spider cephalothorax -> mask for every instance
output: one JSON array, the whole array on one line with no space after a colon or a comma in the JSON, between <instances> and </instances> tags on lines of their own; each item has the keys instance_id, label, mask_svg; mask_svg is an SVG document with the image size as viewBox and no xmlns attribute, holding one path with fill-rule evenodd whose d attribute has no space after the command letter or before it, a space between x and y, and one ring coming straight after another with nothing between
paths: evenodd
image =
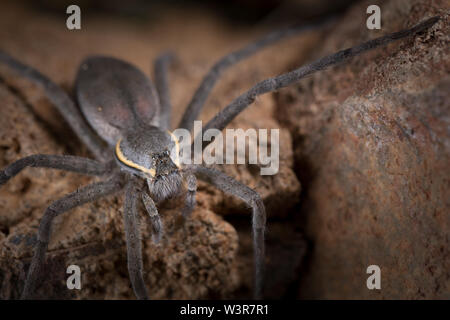
<instances>
[{"instance_id":1,"label":"spider cephalothorax","mask_svg":"<svg viewBox=\"0 0 450 320\"><path fill-rule=\"evenodd\" d=\"M137 175L146 180L152 198L157 202L167 199L179 193L182 185L182 177L178 151L178 142L172 133L167 131L163 131L156 127L152 126L143 126L136 130L125 133L124 137L119 139L115 148L115 157L120 167L124 170Z\"/></svg>"},{"instance_id":2,"label":"spider cephalothorax","mask_svg":"<svg viewBox=\"0 0 450 320\"><path fill-rule=\"evenodd\" d=\"M252 208L253 214L252 218L255 274L254 279L254 298L262 298L264 246L264 235L266 219L264 205L258 193L220 171L199 165L180 165L178 141L169 131L171 111L167 80L167 70L171 55L164 55L155 61L156 91L150 80L139 70L126 62L109 57L91 57L81 64L76 81L77 106L62 89L34 69L24 65L5 53L0 52L0 61L36 83L42 86L51 102L56 106L70 126L95 157L95 160L73 156L43 155L32 155L18 160L0 172L0 186L26 167L43 167L60 169L85 174L110 177L105 181L91 184L72 193L52 203L46 210L40 223L37 243L21 298L29 298L34 292L44 261L50 237L51 224L55 217L75 207L119 191L125 192L124 221L127 244L129 276L136 296L142 300L149 297L143 276L143 265L138 223L137 204L142 201L150 217L154 232L153 239L159 242L163 233L163 227L156 206L158 202L179 193L184 181L186 186L185 205L182 214L187 218L195 205L196 177L209 183L223 191L239 198ZM440 19L435 16L407 30L387 35L325 57L295 70L260 82L233 101L206 124L203 131L212 128L221 130L260 95L285 87L314 72L321 70L371 49L426 30ZM221 59L205 77L183 115L179 128L190 130L214 84L225 69L270 44L304 29L296 27L272 33L254 43ZM149 188L144 187L143 178Z\"/></svg>"}]
</instances>

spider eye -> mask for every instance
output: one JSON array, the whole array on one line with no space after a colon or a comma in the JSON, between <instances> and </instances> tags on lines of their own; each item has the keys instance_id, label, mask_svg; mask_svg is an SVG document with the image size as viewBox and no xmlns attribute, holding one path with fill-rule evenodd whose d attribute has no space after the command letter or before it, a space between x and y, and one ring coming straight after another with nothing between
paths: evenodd
<instances>
[{"instance_id":1,"label":"spider eye","mask_svg":"<svg viewBox=\"0 0 450 320\"><path fill-rule=\"evenodd\" d=\"M164 155L168 156L169 155L169 151L167 149L164 153Z\"/></svg>"}]
</instances>

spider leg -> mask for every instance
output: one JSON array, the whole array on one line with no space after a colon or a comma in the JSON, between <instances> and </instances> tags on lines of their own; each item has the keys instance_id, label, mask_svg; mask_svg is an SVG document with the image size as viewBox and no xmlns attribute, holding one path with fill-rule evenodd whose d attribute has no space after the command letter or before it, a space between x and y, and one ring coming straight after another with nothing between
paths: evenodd
<instances>
[{"instance_id":1,"label":"spider leg","mask_svg":"<svg viewBox=\"0 0 450 320\"><path fill-rule=\"evenodd\" d=\"M10 179L16 175L26 167L40 167L58 169L90 175L102 175L108 171L108 165L91 159L81 157L66 155L48 155L36 154L38 155L33 155L22 158L14 162L0 172L0 186L6 183Z\"/></svg>"},{"instance_id":2,"label":"spider leg","mask_svg":"<svg viewBox=\"0 0 450 320\"><path fill-rule=\"evenodd\" d=\"M213 65L202 81L191 100L184 113L181 121L178 127L190 130L192 129L193 123L198 117L206 100L217 81L223 73L225 71L232 66L242 60L279 41L302 32L308 31L324 25L332 20L328 17L315 23L305 24L292 26L284 29L269 33L258 40L250 44L223 57Z\"/></svg>"},{"instance_id":3,"label":"spider leg","mask_svg":"<svg viewBox=\"0 0 450 320\"><path fill-rule=\"evenodd\" d=\"M137 208L137 203L139 191L137 187L138 185L137 178L133 177L127 184L126 189L124 212L124 222L127 247L128 270L133 289L138 299L149 299L148 293L143 276L143 266L141 241Z\"/></svg>"},{"instance_id":4,"label":"spider leg","mask_svg":"<svg viewBox=\"0 0 450 320\"><path fill-rule=\"evenodd\" d=\"M185 218L189 218L196 204L196 200L197 182L195 175L190 172L188 172L186 177L187 189L185 200L185 207L183 208L182 215Z\"/></svg>"},{"instance_id":5,"label":"spider leg","mask_svg":"<svg viewBox=\"0 0 450 320\"><path fill-rule=\"evenodd\" d=\"M46 210L42 219L41 220L38 232L38 240L28 273L21 299L28 299L35 290L36 282L38 276L41 272L42 266L45 259L45 253L47 249L51 233L51 225L54 218L67 211L83 204L93 201L117 191L118 191L122 188L120 176L115 176L107 181L92 184L78 190L52 203Z\"/></svg>"},{"instance_id":6,"label":"spider leg","mask_svg":"<svg viewBox=\"0 0 450 320\"><path fill-rule=\"evenodd\" d=\"M168 68L170 64L174 58L173 54L169 53L164 53L155 60L154 67L155 83L158 94L160 101L160 127L163 129L168 130L170 129L171 111L172 106L171 105L169 89L168 80Z\"/></svg>"},{"instance_id":7,"label":"spider leg","mask_svg":"<svg viewBox=\"0 0 450 320\"><path fill-rule=\"evenodd\" d=\"M264 257L265 253L264 236L266 221L266 217L265 208L261 198L257 192L222 172L214 169L205 167L198 165L192 165L188 168L193 171L199 178L213 185L224 192L230 194L239 198L252 207L253 212L252 223L253 235L254 257L255 278L254 279L254 299L262 299L262 294L264 274Z\"/></svg>"},{"instance_id":8,"label":"spider leg","mask_svg":"<svg viewBox=\"0 0 450 320\"><path fill-rule=\"evenodd\" d=\"M153 200L146 192L142 192L142 200L146 209L146 210L149 215L152 225L153 229L153 233L152 238L154 242L154 243L158 243L161 241L163 233L163 225L162 223L155 204Z\"/></svg>"},{"instance_id":9,"label":"spider leg","mask_svg":"<svg viewBox=\"0 0 450 320\"><path fill-rule=\"evenodd\" d=\"M214 116L204 127L202 133L211 128L215 128L221 130L225 128L227 124L231 122L236 116L254 101L256 97L265 93L271 92L290 85L309 75L326 68L344 61L350 58L361 54L367 51L389 43L415 34L423 31L429 28L439 20L439 17L433 17L422 22L412 28L393 33L374 39L351 48L346 49L324 57L292 71L273 78L266 79L258 83L249 90L237 98L233 101L221 111ZM203 148L207 146L211 141L203 143Z\"/></svg>"},{"instance_id":10,"label":"spider leg","mask_svg":"<svg viewBox=\"0 0 450 320\"><path fill-rule=\"evenodd\" d=\"M49 100L53 103L72 129L98 160L104 160L106 154L104 145L102 141L86 122L81 113L72 100L58 85L36 70L31 67L21 63L1 50L0 53L0 62L3 63L11 68L20 75L29 79L43 88Z\"/></svg>"}]
</instances>

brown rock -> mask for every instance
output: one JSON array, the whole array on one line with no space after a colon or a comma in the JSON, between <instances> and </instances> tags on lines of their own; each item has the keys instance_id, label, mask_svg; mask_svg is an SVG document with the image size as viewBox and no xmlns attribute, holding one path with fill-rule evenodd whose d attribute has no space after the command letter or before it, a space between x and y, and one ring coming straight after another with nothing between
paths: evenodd
<instances>
[{"instance_id":1,"label":"brown rock","mask_svg":"<svg viewBox=\"0 0 450 320\"><path fill-rule=\"evenodd\" d=\"M273 103L271 97L269 96L258 101L256 106L260 109L258 113L254 113L249 114L243 113L242 118L236 119L228 126L232 128L240 128L246 130L251 128L256 129L267 129L269 133L271 129L279 129L279 170L277 174L273 175L261 175L261 165L248 164L248 152L247 155L246 165L214 165L214 167L225 172L239 181L256 190L261 196L264 201L269 217L285 218L289 213L293 206L298 203L301 187L293 170L293 153L291 136L288 130L283 128L274 120L268 117L273 114ZM214 211L225 215L230 214L242 213L248 215L248 208L242 205L241 201L233 197L224 195L220 191L205 184L201 184L200 190L206 190L205 204ZM268 149L272 147L269 138Z\"/></svg>"},{"instance_id":2,"label":"brown rock","mask_svg":"<svg viewBox=\"0 0 450 320\"><path fill-rule=\"evenodd\" d=\"M364 2L354 7L340 20L314 56L318 57L381 35L408 27L430 16L440 15L442 19L428 32L354 59L350 62L306 79L296 86L281 92L278 97L282 112L279 119L288 126L293 134L297 170L306 192L301 212L304 216L306 233L314 244L308 271L303 274L299 293L301 298L378 299L392 299L449 298L450 288L449 230L450 194L449 190L450 144L449 126L450 94L449 7L446 1L411 1L385 1L381 7L382 17L382 31L370 31L365 28L365 9L370 2ZM366 268L373 263L381 268L381 290L368 290Z\"/></svg>"},{"instance_id":3,"label":"brown rock","mask_svg":"<svg viewBox=\"0 0 450 320\"><path fill-rule=\"evenodd\" d=\"M197 12L175 12L170 15L158 17L158 21L137 25L115 18L85 17L81 32L69 32L59 17L39 14L11 3L1 4L4 9L0 11L0 42L4 50L20 60L35 67L70 92L79 63L89 54L107 54L124 59L136 65L145 72L154 58L164 50L173 49L180 57L170 74L171 90L176 124L200 80L214 61L224 54L243 45L264 31L259 30L253 34L243 30L227 28L212 18ZM248 265L245 272L240 272L238 259L252 260L251 242L244 242L242 249L247 255L237 257L238 239L234 228L215 214L246 213L246 222L249 227L251 221L248 209L243 203L227 197L209 187L201 185L198 196L198 208L184 227L177 222L180 207L161 209L167 233L162 245L156 246L151 242L147 221L142 221L146 278L152 299L234 297L234 291L241 283L251 279L252 272ZM39 291L41 298L134 298L126 266L126 253L122 223L122 196L111 196L95 203L85 205L59 217L55 223L46 266L48 271ZM0 298L17 298L23 285L26 267L30 260L38 224L46 207L54 200L96 179L58 171L32 168L25 170L0 189ZM0 123L0 166L3 167L17 159L34 153L89 155L42 93L40 89L10 72L6 67L0 65L0 101L2 101ZM261 193L268 208L269 216L285 217L298 200L300 185L293 171L293 150L289 130L280 129L282 156L279 175L261 177L249 166L231 166L224 170ZM242 91L250 87L256 81L283 70L287 56L299 54L287 51L281 58L272 48L232 71L217 85L201 119L206 120ZM273 118L274 101L271 95L261 99L229 127L279 128L279 124ZM82 291L68 291L65 286L66 269L69 264L78 264L82 271ZM17 16L27 22L17 27ZM265 69L257 66L268 61L272 62ZM251 292L248 287L242 296L248 298ZM291 267L290 276L295 273L295 267ZM296 267L301 259L293 259ZM255 115L260 108L265 111ZM180 39L180 30L185 33ZM288 286L285 279L282 286Z\"/></svg>"},{"instance_id":4,"label":"brown rock","mask_svg":"<svg viewBox=\"0 0 450 320\"><path fill-rule=\"evenodd\" d=\"M266 274L264 293L264 299L290 299L297 290L303 263L306 254L309 249L305 240L302 232L298 227L293 219L284 219L279 221L270 221L266 234L266 258L265 262ZM241 219L232 223L238 232L240 244L237 261L237 267L241 280L239 286L233 296L233 298L240 299L247 299L252 289L253 269L252 270L253 263L251 255L252 251L252 244L251 229L247 221Z\"/></svg>"},{"instance_id":5,"label":"brown rock","mask_svg":"<svg viewBox=\"0 0 450 320\"><path fill-rule=\"evenodd\" d=\"M122 197L110 197L101 201L83 206L57 218L53 226L53 232L42 286L37 294L42 298L133 298L126 266L126 252L122 222ZM238 248L236 232L230 225L208 210L198 208L184 226L176 221L180 211L176 209L165 209L161 211L166 229L166 236L162 244L154 245L151 241L149 231L149 220L141 222L147 280L152 298L197 298L228 295L237 285L238 279L234 265L235 256ZM1 280L0 293L2 298L18 298L25 277L24 270L30 260L39 220L46 206L52 201L71 191L79 185L87 183L89 179L77 177L73 174L41 169L28 169L12 180L0 191L1 207L0 270ZM22 102L2 85L0 89L1 100L5 102L1 126L2 144L2 164L27 153L59 153L59 148L52 143L52 139L40 128ZM69 291L65 286L66 268L71 264L76 264L83 270L83 291Z\"/></svg>"}]
</instances>

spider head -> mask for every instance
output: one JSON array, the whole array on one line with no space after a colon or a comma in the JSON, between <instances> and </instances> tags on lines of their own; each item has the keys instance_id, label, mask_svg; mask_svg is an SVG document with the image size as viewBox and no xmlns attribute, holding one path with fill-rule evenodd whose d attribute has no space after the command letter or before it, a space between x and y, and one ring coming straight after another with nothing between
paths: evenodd
<instances>
[{"instance_id":1,"label":"spider head","mask_svg":"<svg viewBox=\"0 0 450 320\"><path fill-rule=\"evenodd\" d=\"M152 155L153 166L152 166L155 170L155 175L152 177L147 179L149 190L155 201L159 201L170 197L176 195L179 191L181 187L182 183L182 177L179 169L175 162L170 156L170 150L166 150L161 153L156 153Z\"/></svg>"},{"instance_id":2,"label":"spider head","mask_svg":"<svg viewBox=\"0 0 450 320\"><path fill-rule=\"evenodd\" d=\"M156 127L148 127L131 131L116 143L115 156L121 168L147 180L150 192L157 201L170 197L177 193L180 189L182 182L179 160L179 148L177 139L169 132L163 131Z\"/></svg>"}]
</instances>

